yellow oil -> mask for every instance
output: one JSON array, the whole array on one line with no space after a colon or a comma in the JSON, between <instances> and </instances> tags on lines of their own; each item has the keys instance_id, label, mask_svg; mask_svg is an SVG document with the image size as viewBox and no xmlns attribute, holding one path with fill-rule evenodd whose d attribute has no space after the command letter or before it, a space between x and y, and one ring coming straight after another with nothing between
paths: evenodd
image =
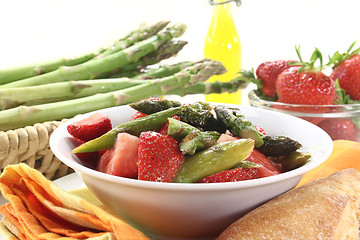
<instances>
[{"instance_id":1,"label":"yellow oil","mask_svg":"<svg viewBox=\"0 0 360 240\"><path fill-rule=\"evenodd\" d=\"M241 69L241 43L233 20L230 3L225 3L223 4L218 4L213 6L213 14L208 32L205 40L204 49L204 57L219 61L221 61L225 67L227 71L225 74L213 76L207 81L212 82L217 80L225 82L233 79ZM241 104L241 89L234 93L211 94L205 95L205 100L209 102L217 102L237 104Z\"/></svg>"}]
</instances>

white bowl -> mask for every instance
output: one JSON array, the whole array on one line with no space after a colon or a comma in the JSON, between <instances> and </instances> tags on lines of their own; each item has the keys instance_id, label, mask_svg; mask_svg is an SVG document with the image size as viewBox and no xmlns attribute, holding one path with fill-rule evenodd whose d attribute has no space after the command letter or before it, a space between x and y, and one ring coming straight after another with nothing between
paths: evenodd
<instances>
[{"instance_id":1,"label":"white bowl","mask_svg":"<svg viewBox=\"0 0 360 240\"><path fill-rule=\"evenodd\" d=\"M294 170L274 176L240 182L199 184L164 183L143 181L108 175L83 166L77 160L71 153L76 144L66 130L68 124L88 116L90 113L74 118L59 126L52 134L50 140L50 146L54 154L64 163L75 170L81 177L87 186L105 205L119 214L151 237L157 239L212 239L232 223L244 214L265 202L289 190L297 185L305 173L321 164L330 156L333 146L331 138L320 128L304 120L285 114L269 110L251 107L239 106L245 116L256 125L263 127L268 135L286 135L300 142L304 146L301 150L310 152L312 156L311 160L303 166ZM100 110L110 117L114 126L129 120L135 111L128 106L121 106Z\"/></svg>"}]
</instances>

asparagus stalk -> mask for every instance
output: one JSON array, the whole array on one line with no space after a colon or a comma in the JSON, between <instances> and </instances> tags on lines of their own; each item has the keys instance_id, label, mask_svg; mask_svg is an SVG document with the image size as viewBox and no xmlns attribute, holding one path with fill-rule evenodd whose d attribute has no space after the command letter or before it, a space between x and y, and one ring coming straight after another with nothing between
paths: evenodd
<instances>
[{"instance_id":1,"label":"asparagus stalk","mask_svg":"<svg viewBox=\"0 0 360 240\"><path fill-rule=\"evenodd\" d=\"M179 140L185 138L189 133L193 131L197 130L199 129L189 124L182 121L181 121L171 118L168 119L169 123L167 133L167 135L171 136Z\"/></svg>"},{"instance_id":2,"label":"asparagus stalk","mask_svg":"<svg viewBox=\"0 0 360 240\"><path fill-rule=\"evenodd\" d=\"M105 56L116 51L119 51L128 47L134 44L135 42L146 39L162 30L169 22L165 21L161 21L151 26L145 28L143 27L135 30L130 33L123 38L115 42L111 48L107 49L101 48L94 52L82 55L69 58L64 58L58 59L51 61L12 68L10 69L4 69L0 70L0 84L9 83L18 80L28 78L50 72L55 70L62 66L72 66L80 64L92 59L97 56Z\"/></svg>"},{"instance_id":3,"label":"asparagus stalk","mask_svg":"<svg viewBox=\"0 0 360 240\"><path fill-rule=\"evenodd\" d=\"M94 79L98 75L124 66L132 62L135 62L142 57L159 48L163 43L168 41L175 37L181 36L187 27L183 24L177 24L173 26L166 29L166 30L151 37L135 44L123 50L102 58L80 64L75 66L67 67L61 67L56 70L37 76L1 85L0 88L22 87L50 83L65 81L77 80Z\"/></svg>"},{"instance_id":4,"label":"asparagus stalk","mask_svg":"<svg viewBox=\"0 0 360 240\"><path fill-rule=\"evenodd\" d=\"M105 57L129 47L130 46L137 42L144 40L156 34L166 27L169 23L171 21L161 21L149 26L144 26L129 33L128 35L121 39L115 42L112 47L108 48L100 54L95 57L95 59L99 59Z\"/></svg>"},{"instance_id":5,"label":"asparagus stalk","mask_svg":"<svg viewBox=\"0 0 360 240\"><path fill-rule=\"evenodd\" d=\"M171 136L179 140L179 145L180 151L184 154L192 155L196 152L203 149L208 148L216 144L217 139L219 138L221 134L215 131L203 131L191 125L181 121L169 117L168 122L169 122L168 127L167 135Z\"/></svg>"},{"instance_id":6,"label":"asparagus stalk","mask_svg":"<svg viewBox=\"0 0 360 240\"><path fill-rule=\"evenodd\" d=\"M189 66L192 66L194 63L190 61L184 61L175 64L169 65L164 65L160 66L157 68L146 70L145 72L138 74L132 78L141 79L151 79L160 78L172 75L180 71Z\"/></svg>"},{"instance_id":7,"label":"asparagus stalk","mask_svg":"<svg viewBox=\"0 0 360 240\"><path fill-rule=\"evenodd\" d=\"M186 41L178 40L176 41L170 41L165 43L158 48L157 51L151 52L150 54L146 55L135 62L133 62L123 67L121 67L117 69L112 70L111 72L102 74L97 77L98 78L106 78L113 77L113 75L120 74L124 73L124 72L128 73L130 72L135 73L139 71L149 65L152 65L158 63L163 60L171 57L176 55L187 43Z\"/></svg>"},{"instance_id":8,"label":"asparagus stalk","mask_svg":"<svg viewBox=\"0 0 360 240\"><path fill-rule=\"evenodd\" d=\"M119 105L123 105L156 95L163 95L172 89L191 85L199 81L205 81L211 76L224 73L225 69L221 63L216 61L200 61L199 63L171 76L165 78L153 80L148 80L144 83L139 85L116 91L70 100L32 106L21 106L14 108L0 111L0 130L7 130L32 125L39 122L69 118L79 114Z\"/></svg>"},{"instance_id":9,"label":"asparagus stalk","mask_svg":"<svg viewBox=\"0 0 360 240\"><path fill-rule=\"evenodd\" d=\"M292 139L292 138L285 136L276 136L264 135L263 137L262 135L263 144L257 149L262 153L267 156L276 157L280 157L286 155L299 149L302 147L302 144L297 141Z\"/></svg>"},{"instance_id":10,"label":"asparagus stalk","mask_svg":"<svg viewBox=\"0 0 360 240\"><path fill-rule=\"evenodd\" d=\"M245 116L241 113L240 109L217 105L214 110L215 110L216 115L219 120L233 135L244 138L250 138L255 140L255 147L259 147L265 142L261 136L263 136L249 120L245 119Z\"/></svg>"},{"instance_id":11,"label":"asparagus stalk","mask_svg":"<svg viewBox=\"0 0 360 240\"><path fill-rule=\"evenodd\" d=\"M148 114L148 115L171 108L176 107L178 107L182 105L180 102L172 100L164 99L160 100L156 99L147 99L145 100L129 104L130 107L142 113Z\"/></svg>"},{"instance_id":12,"label":"asparagus stalk","mask_svg":"<svg viewBox=\"0 0 360 240\"><path fill-rule=\"evenodd\" d=\"M185 138L181 140L179 144L179 148L182 153L182 154L193 155L197 152L204 149L208 148L216 144L218 139L219 138L221 134L215 131L204 131L197 130L190 132Z\"/></svg>"},{"instance_id":13,"label":"asparagus stalk","mask_svg":"<svg viewBox=\"0 0 360 240\"><path fill-rule=\"evenodd\" d=\"M250 139L240 139L238 140L220 143L213 146L189 157L186 160L183 164L173 182L184 183L189 183L196 182L209 175L229 169L240 163L242 161L246 159L251 153L254 147L254 140Z\"/></svg>"},{"instance_id":14,"label":"asparagus stalk","mask_svg":"<svg viewBox=\"0 0 360 240\"><path fill-rule=\"evenodd\" d=\"M239 89L243 89L247 87L248 83L245 76L241 75L227 82L216 81L214 82L200 82L194 85L187 88L175 89L171 91L168 92L169 95L175 95L184 96L190 94L197 94L201 93L202 94L221 93L228 92L230 93L238 91Z\"/></svg>"},{"instance_id":15,"label":"asparagus stalk","mask_svg":"<svg viewBox=\"0 0 360 240\"><path fill-rule=\"evenodd\" d=\"M20 105L24 105L29 106L47 103L56 102L73 99L85 97L100 93L105 93L131 87L144 83L147 80L140 80L125 78L119 79L101 79L95 80L73 81L46 84L35 86L31 86L20 88L8 88L0 89L0 109L3 110L16 107Z\"/></svg>"},{"instance_id":16,"label":"asparagus stalk","mask_svg":"<svg viewBox=\"0 0 360 240\"><path fill-rule=\"evenodd\" d=\"M149 66L139 71L123 71L119 73L115 73L108 77L114 78L117 78L126 77L138 79L153 79L166 77L174 74L180 71L189 66L191 66L195 63L191 61L185 61L177 63L170 65L161 65L155 68L153 67L155 66Z\"/></svg>"}]
</instances>

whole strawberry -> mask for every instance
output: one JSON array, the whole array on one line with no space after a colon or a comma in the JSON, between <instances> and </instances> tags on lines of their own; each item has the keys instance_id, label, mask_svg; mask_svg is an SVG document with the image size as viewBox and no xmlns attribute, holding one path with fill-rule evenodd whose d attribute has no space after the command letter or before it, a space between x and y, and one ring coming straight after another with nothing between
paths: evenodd
<instances>
[{"instance_id":1,"label":"whole strawberry","mask_svg":"<svg viewBox=\"0 0 360 240\"><path fill-rule=\"evenodd\" d=\"M164 135L160 133L152 131L148 131L140 133L140 140L138 152L138 179L143 180L161 182L171 182L179 170L185 158L182 154L179 149L178 142L174 138L170 136Z\"/></svg>"},{"instance_id":2,"label":"whole strawberry","mask_svg":"<svg viewBox=\"0 0 360 240\"><path fill-rule=\"evenodd\" d=\"M283 71L278 77L276 85L276 89L278 96L278 102L293 104L318 105L329 105L334 103L336 96L336 89L335 82L328 76L322 72L322 57L320 51L316 49L308 63L302 61L300 54L299 48L296 48L297 52L301 61L300 60L299 66L294 66ZM314 63L319 59L321 63L321 67L319 68L314 67Z\"/></svg>"},{"instance_id":3,"label":"whole strawberry","mask_svg":"<svg viewBox=\"0 0 360 240\"><path fill-rule=\"evenodd\" d=\"M292 66L288 64L295 61L283 60L276 60L274 61L268 61L261 63L258 67L256 71L256 75L258 79L260 79L261 83L261 87L263 94L264 94L271 97L276 97L276 82L279 75L282 72L286 69L290 68Z\"/></svg>"},{"instance_id":4,"label":"whole strawberry","mask_svg":"<svg viewBox=\"0 0 360 240\"><path fill-rule=\"evenodd\" d=\"M334 119L326 119L317 124L318 126L328 133L332 140L342 140L359 141L359 134L360 134L359 130L352 120L351 119L341 118L338 118Z\"/></svg>"},{"instance_id":5,"label":"whole strawberry","mask_svg":"<svg viewBox=\"0 0 360 240\"><path fill-rule=\"evenodd\" d=\"M360 56L359 51L360 53L360 48L357 49L350 53L350 52L353 47L355 43L353 43L347 51L347 52L343 54L335 53L331 60L334 65L332 73L331 72L330 77L334 80L338 79L339 84L341 88L345 90L346 94L347 94L354 100L360 100Z\"/></svg>"}]
</instances>

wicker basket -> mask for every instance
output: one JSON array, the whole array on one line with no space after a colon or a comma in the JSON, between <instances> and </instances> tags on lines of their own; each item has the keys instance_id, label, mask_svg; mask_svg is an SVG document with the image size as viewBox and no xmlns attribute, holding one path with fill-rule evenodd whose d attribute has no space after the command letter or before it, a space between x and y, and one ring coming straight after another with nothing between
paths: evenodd
<instances>
[{"instance_id":1,"label":"wicker basket","mask_svg":"<svg viewBox=\"0 0 360 240\"><path fill-rule=\"evenodd\" d=\"M61 121L52 121L41 123L36 123L35 125L8 131L0 131L0 171L2 172L5 167L11 164L24 163L28 164L31 167L36 169L42 173L49 179L53 180L73 172L73 170L64 164L58 159L54 155L51 150L49 144L49 138L53 131L62 123L67 120L65 119Z\"/></svg>"}]
</instances>

